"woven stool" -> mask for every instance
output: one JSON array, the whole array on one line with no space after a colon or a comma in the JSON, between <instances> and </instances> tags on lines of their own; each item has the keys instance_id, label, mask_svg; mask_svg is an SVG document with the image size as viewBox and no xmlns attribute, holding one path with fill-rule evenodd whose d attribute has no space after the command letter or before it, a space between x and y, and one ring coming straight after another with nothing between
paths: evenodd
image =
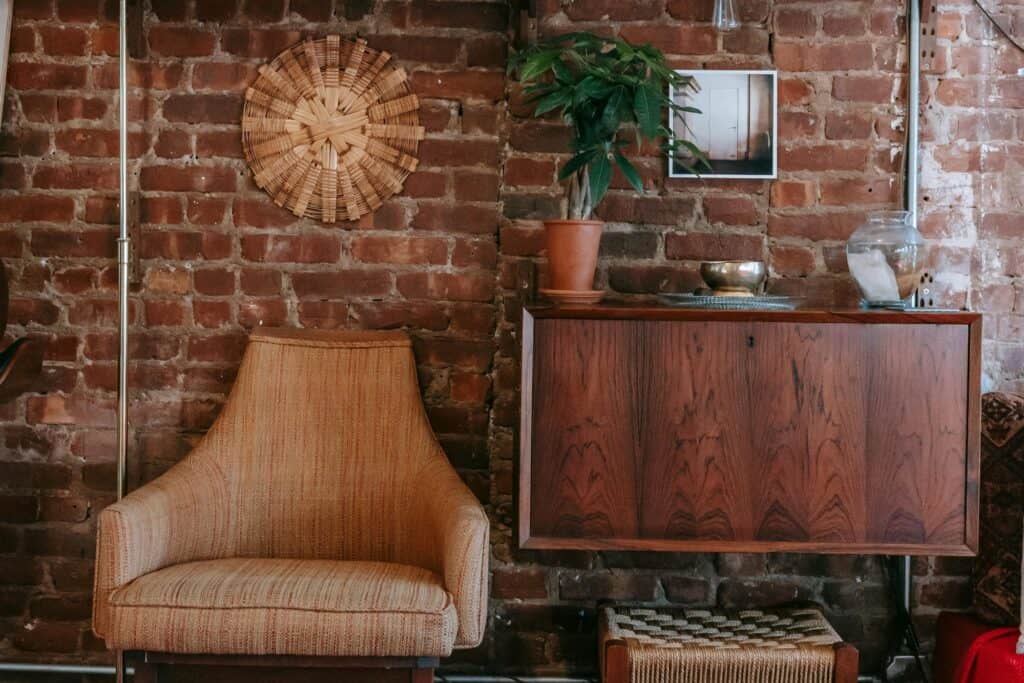
<instances>
[{"instance_id":1,"label":"woven stool","mask_svg":"<svg viewBox=\"0 0 1024 683\"><path fill-rule=\"evenodd\" d=\"M729 611L608 607L601 614L601 658L602 680L608 683L855 683L858 671L858 651L852 646L844 643L821 613L814 609L796 609Z\"/></svg>"}]
</instances>

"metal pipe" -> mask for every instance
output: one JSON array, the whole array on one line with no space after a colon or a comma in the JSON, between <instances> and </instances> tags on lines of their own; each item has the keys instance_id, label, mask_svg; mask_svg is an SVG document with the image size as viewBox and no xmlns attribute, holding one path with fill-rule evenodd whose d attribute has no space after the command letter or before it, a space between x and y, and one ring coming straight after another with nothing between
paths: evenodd
<instances>
[{"instance_id":1,"label":"metal pipe","mask_svg":"<svg viewBox=\"0 0 1024 683\"><path fill-rule=\"evenodd\" d=\"M115 667L99 665L76 665L21 663L12 663L0 662L0 672L23 673L51 673L73 675L115 675ZM127 671L130 675L135 673L130 666Z\"/></svg>"},{"instance_id":2,"label":"metal pipe","mask_svg":"<svg viewBox=\"0 0 1024 683\"><path fill-rule=\"evenodd\" d=\"M920 78L921 50L921 31L920 0L909 0L909 35L908 39L909 49L907 121L905 203L906 209L910 214L911 222L916 227L918 222L919 164L919 156Z\"/></svg>"},{"instance_id":3,"label":"metal pipe","mask_svg":"<svg viewBox=\"0 0 1024 683\"><path fill-rule=\"evenodd\" d=\"M129 274L131 254L131 242L129 232L128 147L128 81L127 0L119 0L119 115L119 234L117 242L118 274L118 300L119 320L117 432L117 500L125 495L128 428L128 354L129 302ZM123 650L115 652L115 675L117 683L124 683L127 673Z\"/></svg>"}]
</instances>

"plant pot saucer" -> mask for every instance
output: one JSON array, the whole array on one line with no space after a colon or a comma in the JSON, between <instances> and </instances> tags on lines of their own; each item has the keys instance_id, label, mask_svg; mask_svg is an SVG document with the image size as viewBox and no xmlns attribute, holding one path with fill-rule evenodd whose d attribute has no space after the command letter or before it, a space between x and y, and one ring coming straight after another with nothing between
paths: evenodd
<instances>
[{"instance_id":1,"label":"plant pot saucer","mask_svg":"<svg viewBox=\"0 0 1024 683\"><path fill-rule=\"evenodd\" d=\"M541 295L555 303L570 304L591 304L599 302L605 295L604 290L561 290L540 288L538 291Z\"/></svg>"}]
</instances>

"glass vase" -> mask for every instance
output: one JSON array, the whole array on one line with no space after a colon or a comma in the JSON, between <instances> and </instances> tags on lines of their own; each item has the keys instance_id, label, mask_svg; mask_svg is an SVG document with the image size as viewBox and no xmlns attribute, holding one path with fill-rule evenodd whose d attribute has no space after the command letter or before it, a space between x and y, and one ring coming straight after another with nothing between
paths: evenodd
<instances>
[{"instance_id":1,"label":"glass vase","mask_svg":"<svg viewBox=\"0 0 1024 683\"><path fill-rule=\"evenodd\" d=\"M850 236L846 246L847 259L850 272L859 287L864 304L870 307L901 308L906 306L906 301L915 291L925 267L928 255L928 245L912 221L908 211L880 211L869 214L865 223Z\"/></svg>"},{"instance_id":2,"label":"glass vase","mask_svg":"<svg viewBox=\"0 0 1024 683\"><path fill-rule=\"evenodd\" d=\"M740 27L740 21L734 0L715 0L713 15L713 24L718 31L723 32L730 32Z\"/></svg>"}]
</instances>

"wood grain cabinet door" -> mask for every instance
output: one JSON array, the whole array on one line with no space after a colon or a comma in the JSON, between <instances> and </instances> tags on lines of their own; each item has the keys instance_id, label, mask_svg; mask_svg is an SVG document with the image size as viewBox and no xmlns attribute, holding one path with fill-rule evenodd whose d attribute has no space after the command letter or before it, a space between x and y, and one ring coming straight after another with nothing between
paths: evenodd
<instances>
[{"instance_id":1,"label":"wood grain cabinet door","mask_svg":"<svg viewBox=\"0 0 1024 683\"><path fill-rule=\"evenodd\" d=\"M544 318L530 322L529 372L524 375L524 440L520 500L520 541L525 547L655 549L709 551L799 550L833 552L970 554L972 542L968 521L971 489L971 331L968 325L879 324L708 320L605 320Z\"/></svg>"}]
</instances>

